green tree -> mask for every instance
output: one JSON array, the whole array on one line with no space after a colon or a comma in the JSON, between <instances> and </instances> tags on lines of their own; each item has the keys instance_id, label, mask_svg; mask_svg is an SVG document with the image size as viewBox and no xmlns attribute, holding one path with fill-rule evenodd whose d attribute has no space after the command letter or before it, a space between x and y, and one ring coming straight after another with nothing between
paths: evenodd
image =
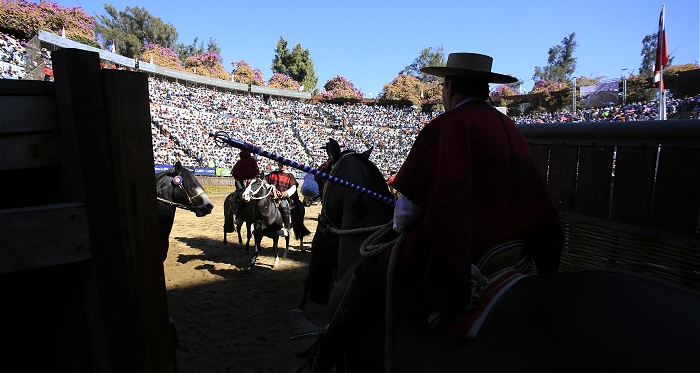
<instances>
[{"instance_id":1,"label":"green tree","mask_svg":"<svg viewBox=\"0 0 700 373\"><path fill-rule=\"evenodd\" d=\"M302 86L304 91L316 93L317 91L316 87L318 83L313 61L310 56L309 50L302 48L301 44L296 44L290 53L288 46L288 42L282 37L279 39L272 65L272 72L287 75Z\"/></svg>"},{"instance_id":2,"label":"green tree","mask_svg":"<svg viewBox=\"0 0 700 373\"><path fill-rule=\"evenodd\" d=\"M424 84L416 77L405 74L402 74L398 76L390 83L385 84L382 91L379 96L381 98L391 100L409 100L416 106L421 107L421 93L424 89Z\"/></svg>"},{"instance_id":3,"label":"green tree","mask_svg":"<svg viewBox=\"0 0 700 373\"><path fill-rule=\"evenodd\" d=\"M642 77L651 78L654 74L658 37L657 33L653 33L645 36L642 41L642 49L640 54L642 57L642 61L640 67L639 72ZM672 65L673 56L669 56L667 66Z\"/></svg>"},{"instance_id":4,"label":"green tree","mask_svg":"<svg viewBox=\"0 0 700 373\"><path fill-rule=\"evenodd\" d=\"M216 40L210 37L206 50L204 47L204 42L200 41L198 37L195 37L191 45L184 45L182 42L174 46L174 50L178 55L182 63L185 64L188 57L201 55L207 53L211 53L219 55L221 54L221 50L216 41ZM200 45L197 45L198 40Z\"/></svg>"},{"instance_id":5,"label":"green tree","mask_svg":"<svg viewBox=\"0 0 700 373\"><path fill-rule=\"evenodd\" d=\"M421 82L425 83L438 80L439 78L432 75L427 75L420 71L420 69L429 66L445 66L446 62L443 47L437 45L434 49L430 47L423 49L418 57L409 65L399 72L399 75L406 75L418 78Z\"/></svg>"},{"instance_id":6,"label":"green tree","mask_svg":"<svg viewBox=\"0 0 700 373\"><path fill-rule=\"evenodd\" d=\"M543 80L549 82L567 82L571 81L572 76L576 68L576 58L573 57L577 44L575 40L575 33L572 33L563 39L561 44L551 47L548 52L548 63L545 67L535 66L535 72L532 78L534 81Z\"/></svg>"},{"instance_id":7,"label":"green tree","mask_svg":"<svg viewBox=\"0 0 700 373\"><path fill-rule=\"evenodd\" d=\"M95 15L95 27L96 33L106 46L114 41L117 53L130 58L140 56L142 47L148 44L157 44L163 47L172 49L175 45L178 35L176 28L170 23L165 23L159 18L152 15L143 7L128 7L123 11L117 11L111 4L104 4L106 15Z\"/></svg>"}]
</instances>

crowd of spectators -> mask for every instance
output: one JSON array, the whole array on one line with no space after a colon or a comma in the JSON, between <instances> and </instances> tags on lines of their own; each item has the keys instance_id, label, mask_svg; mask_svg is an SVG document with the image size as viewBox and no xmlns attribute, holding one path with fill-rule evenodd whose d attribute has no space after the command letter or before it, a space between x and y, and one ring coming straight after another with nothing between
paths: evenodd
<instances>
[{"instance_id":1,"label":"crowd of spectators","mask_svg":"<svg viewBox=\"0 0 700 373\"><path fill-rule=\"evenodd\" d=\"M26 47L17 39L4 33L0 33L0 78L5 79L23 79L25 74L25 63Z\"/></svg>"},{"instance_id":2,"label":"crowd of spectators","mask_svg":"<svg viewBox=\"0 0 700 373\"><path fill-rule=\"evenodd\" d=\"M542 113L512 117L517 124L559 123L570 122L600 122L623 121L641 121L658 120L659 114L659 105L658 101L645 101L620 105L579 109L572 115L571 109L553 114L547 113ZM687 118L697 118L700 111L700 95L690 97L686 97L682 99L673 97L667 98L666 105L666 109L667 119L673 119L677 114L684 113L688 113Z\"/></svg>"},{"instance_id":3,"label":"crowd of spectators","mask_svg":"<svg viewBox=\"0 0 700 373\"><path fill-rule=\"evenodd\" d=\"M295 100L234 91L221 91L164 79L149 77L149 94L151 102L151 127L154 162L158 164L172 164L179 160L189 166L231 168L238 159L239 150L231 147L219 147L209 134L223 131L233 138L251 143L267 151L312 167L319 167L326 159L326 154L322 147L329 138L334 138L345 148L360 151L372 149L370 158L386 176L400 168L417 135L426 124L441 112L423 113L407 107L355 103L341 104L323 102L314 104ZM606 107L564 111L553 114L534 114L512 118L519 124L571 122L631 121L654 120L658 118L658 102L643 102ZM0 57L3 64L2 79L23 79L26 49L19 40L0 32ZM670 98L667 102L667 117L672 118L678 113L686 112L688 118L697 118L700 111L700 95L680 99ZM261 169L269 170L275 167L274 162L266 158L257 157ZM50 67L50 55L43 48L36 61Z\"/></svg>"},{"instance_id":4,"label":"crowd of spectators","mask_svg":"<svg viewBox=\"0 0 700 373\"><path fill-rule=\"evenodd\" d=\"M178 82L149 78L154 156L155 163L172 163L179 159L185 163L199 166L230 168L237 161L239 150L231 147L218 147L208 134L224 131L231 137L251 143L265 150L306 165L317 167L325 161L325 152L321 148L331 136L346 148L361 151L373 148L371 159L385 172L399 167L422 126L439 113L425 114L417 113L412 109L355 104L351 105L315 104L273 97L244 93L214 91L203 87L189 86ZM261 168L270 169L274 167L273 161L262 157L257 160Z\"/></svg>"}]
</instances>

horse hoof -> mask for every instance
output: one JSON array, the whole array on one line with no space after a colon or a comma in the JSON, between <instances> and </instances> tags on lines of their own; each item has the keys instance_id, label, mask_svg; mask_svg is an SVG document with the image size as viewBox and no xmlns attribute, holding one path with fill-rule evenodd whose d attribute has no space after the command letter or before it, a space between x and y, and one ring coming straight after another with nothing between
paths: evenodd
<instances>
[{"instance_id":1,"label":"horse hoof","mask_svg":"<svg viewBox=\"0 0 700 373\"><path fill-rule=\"evenodd\" d=\"M275 258L273 265L273 267L276 267L277 266L279 262L279 258Z\"/></svg>"}]
</instances>

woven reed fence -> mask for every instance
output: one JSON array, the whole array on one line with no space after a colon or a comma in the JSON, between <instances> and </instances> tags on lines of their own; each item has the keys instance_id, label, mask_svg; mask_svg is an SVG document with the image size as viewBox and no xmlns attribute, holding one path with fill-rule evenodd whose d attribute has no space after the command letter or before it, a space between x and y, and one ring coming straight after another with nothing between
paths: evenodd
<instances>
[{"instance_id":1,"label":"woven reed fence","mask_svg":"<svg viewBox=\"0 0 700 373\"><path fill-rule=\"evenodd\" d=\"M620 268L652 275L679 283L693 289L700 289L700 120L679 120L673 121L586 123L527 125L521 127L558 206L566 232L566 242L560 268L561 272L598 268Z\"/></svg>"}]
</instances>

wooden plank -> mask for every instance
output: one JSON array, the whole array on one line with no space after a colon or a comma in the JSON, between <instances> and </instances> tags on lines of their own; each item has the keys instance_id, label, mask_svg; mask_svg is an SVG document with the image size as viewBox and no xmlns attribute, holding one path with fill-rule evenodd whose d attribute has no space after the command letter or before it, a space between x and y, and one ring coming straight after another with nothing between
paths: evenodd
<instances>
[{"instance_id":1,"label":"wooden plank","mask_svg":"<svg viewBox=\"0 0 700 373\"><path fill-rule=\"evenodd\" d=\"M650 228L678 233L698 238L698 219L700 215L700 149L678 149L662 147L660 154L650 222Z\"/></svg>"},{"instance_id":2,"label":"wooden plank","mask_svg":"<svg viewBox=\"0 0 700 373\"><path fill-rule=\"evenodd\" d=\"M150 113L147 75L128 71L110 70L103 70L105 81L105 99L110 139L113 169L117 191L118 216L122 219L119 224L124 234L125 243L128 248L125 259L130 267L128 278L133 296L138 299L136 311L142 320L146 371L167 371L176 366L174 347L171 343L166 291L162 261L158 249L159 245L157 215L157 205L155 201L155 192L156 188L153 170L153 158L150 127Z\"/></svg>"},{"instance_id":3,"label":"wooden plank","mask_svg":"<svg viewBox=\"0 0 700 373\"><path fill-rule=\"evenodd\" d=\"M56 104L54 96L0 96L0 133L8 133L25 132L53 130L57 128L58 118Z\"/></svg>"},{"instance_id":4,"label":"wooden plank","mask_svg":"<svg viewBox=\"0 0 700 373\"><path fill-rule=\"evenodd\" d=\"M59 165L59 148L53 132L37 132L35 133L24 133L0 136L0 171L34 168L53 166Z\"/></svg>"},{"instance_id":5,"label":"wooden plank","mask_svg":"<svg viewBox=\"0 0 700 373\"><path fill-rule=\"evenodd\" d=\"M84 260L91 257L87 217L83 204L69 203L16 209L0 210L0 226L2 230L0 250L0 274L8 273Z\"/></svg>"},{"instance_id":6,"label":"wooden plank","mask_svg":"<svg viewBox=\"0 0 700 373\"><path fill-rule=\"evenodd\" d=\"M576 188L576 192L575 213L601 219L607 219L609 210L611 185L612 179L613 147L587 146L581 146L579 154L578 178Z\"/></svg>"},{"instance_id":7,"label":"wooden plank","mask_svg":"<svg viewBox=\"0 0 700 373\"><path fill-rule=\"evenodd\" d=\"M90 222L90 239L105 328L109 349L110 364L114 371L146 371L142 365L143 358L142 323L134 309L136 300L129 291L127 275L128 269L123 252L129 249L123 239L116 197L117 191L111 157L104 98L104 84L99 66L99 53L66 48L52 53L55 76L57 100L63 140L66 171L72 180L84 193L75 197L84 199L88 218Z\"/></svg>"},{"instance_id":8,"label":"wooden plank","mask_svg":"<svg viewBox=\"0 0 700 373\"><path fill-rule=\"evenodd\" d=\"M550 145L549 166L549 175L548 186L559 211L573 212L575 199L576 177L578 157L578 146L574 145Z\"/></svg>"},{"instance_id":9,"label":"wooden plank","mask_svg":"<svg viewBox=\"0 0 700 373\"><path fill-rule=\"evenodd\" d=\"M11 95L18 96L22 95L33 96L40 96L44 95L51 96L55 96L55 87L53 82L26 80L18 80L0 79L0 95Z\"/></svg>"},{"instance_id":10,"label":"wooden plank","mask_svg":"<svg viewBox=\"0 0 700 373\"><path fill-rule=\"evenodd\" d=\"M616 222L648 228L654 180L656 162L657 148L618 147L617 149L611 213L611 220Z\"/></svg>"}]
</instances>

